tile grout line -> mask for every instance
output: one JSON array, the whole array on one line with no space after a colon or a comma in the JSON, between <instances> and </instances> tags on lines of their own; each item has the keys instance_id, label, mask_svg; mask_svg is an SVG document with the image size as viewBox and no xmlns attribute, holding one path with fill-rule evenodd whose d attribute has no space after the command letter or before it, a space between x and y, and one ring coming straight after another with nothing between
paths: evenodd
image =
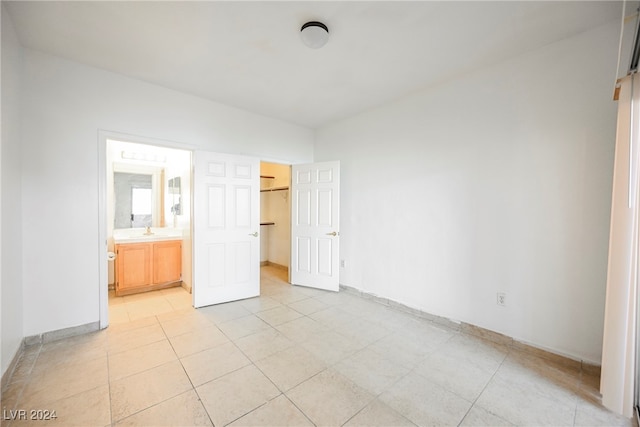
<instances>
[{"instance_id":1,"label":"tile grout line","mask_svg":"<svg viewBox=\"0 0 640 427\"><path fill-rule=\"evenodd\" d=\"M212 322L213 326L214 326L227 338L229 342L249 360L250 364L240 367L224 374L218 377L212 379L198 386L199 387L224 377L247 367L247 366L254 365L259 371L259 369L255 364L237 345L227 334L218 327L218 325ZM196 394L198 396L198 400L207 414L208 417L212 425L215 426L211 415L205 406L202 402L202 398L199 393L197 387L193 383L192 379L188 374L182 362L182 358L178 357L177 352L176 354L185 374L189 380L193 390ZM226 424L227 425L232 423L259 408L267 404L270 401L268 401L235 419ZM192 354L199 354L210 349L206 349ZM210 348L218 347L227 343L223 343ZM173 349L175 354L175 349L170 341L168 337L167 337ZM279 390L279 389L274 383L274 387ZM233 321L237 319L231 319L227 321ZM192 356L188 355L184 357ZM271 380L267 376L267 379ZM239 339L243 337L237 338Z\"/></svg>"},{"instance_id":2,"label":"tile grout line","mask_svg":"<svg viewBox=\"0 0 640 427\"><path fill-rule=\"evenodd\" d=\"M341 362L370 347L374 344L392 335L394 331L390 330L367 319L365 315L358 316L350 312L343 309L340 304L329 305L318 299L314 295L305 299L313 299L327 306L322 309L307 314L301 313L303 317L305 317L315 322L340 336L349 339L353 338L340 330L338 326L330 326L311 317L310 315L326 309L336 309L352 317L357 320L368 322L381 327L387 331L383 336L377 338L358 349L346 355L341 359L328 364L326 368L307 379L292 387L291 390L303 383L313 378L326 370L331 369L347 381L355 385L373 397L367 401L363 407L341 424L344 425L359 414L381 395L412 372L414 369L408 369L407 373L400 377L395 381L387 386L385 390L377 394L371 393L371 390L362 387L335 369ZM413 424L413 422L400 413L391 408L403 418ZM372 351L384 359L389 360L386 356L380 354L372 349ZM447 338L445 342L453 338L455 334ZM294 310L296 309L291 307L286 306Z\"/></svg>"},{"instance_id":3,"label":"tile grout line","mask_svg":"<svg viewBox=\"0 0 640 427\"><path fill-rule=\"evenodd\" d=\"M317 425L287 396L285 391L281 390L273 381L256 363L257 362L253 360L233 341L231 341L234 345L251 363L255 367L280 393L280 394L246 413L227 424L228 425L249 414L266 405L273 400L280 396L283 396L293 404L303 415L306 418L315 426ZM314 377L325 370L325 369L304 380L290 388L288 391L292 390L292 389ZM221 378L229 374L250 365L242 367L217 378ZM287 350L289 349L285 349L264 358L265 359L272 356ZM281 334L274 326L268 325L279 334ZM294 346L298 345L296 342ZM293 319L292 321L297 319Z\"/></svg>"},{"instance_id":4,"label":"tile grout line","mask_svg":"<svg viewBox=\"0 0 640 427\"><path fill-rule=\"evenodd\" d=\"M202 398L199 393L196 387L186 371L186 369L183 364L181 359L176 354L176 357L178 357L178 360L181 366L191 385L193 391L197 397L199 403L202 407L206 414L212 426L216 426L215 425L212 418L211 419L211 415L205 406L202 401ZM174 348L174 352L175 354L175 350ZM188 391L184 392L187 393ZM173 344L172 347L173 349Z\"/></svg>"},{"instance_id":5,"label":"tile grout line","mask_svg":"<svg viewBox=\"0 0 640 427\"><path fill-rule=\"evenodd\" d=\"M243 353L251 363L263 376L269 380L280 393L279 395L239 417L235 420L233 422L264 406L279 396L283 396L308 420L316 427L316 424L302 409L295 404L286 393L326 371L334 365L325 364L325 368L294 385L285 391L281 390L273 381L256 363L257 362L253 360L232 341L239 351ZM297 318L289 320L278 325L272 325L257 315L260 311L253 314L268 324L275 331L289 340L290 339L281 333L276 327L305 317L315 322L318 322L306 314L300 312L289 306L289 304L298 302L304 300L316 297L308 296L308 297L288 303L282 303L281 301L277 300L283 306L300 314L301 316ZM293 347L298 347L304 350L300 343L290 340L293 342ZM292 347L289 347L264 358L267 358L292 348ZM268 309L262 311L268 311ZM339 374L336 370L335 372Z\"/></svg>"},{"instance_id":6,"label":"tile grout line","mask_svg":"<svg viewBox=\"0 0 640 427\"><path fill-rule=\"evenodd\" d=\"M303 415L306 418L314 425L315 425L303 411L295 405L283 391L258 367L253 359L239 347L235 341L216 325L220 331L238 351L244 355L250 363L250 364L241 367L209 381L205 384L219 379L252 365L256 369L274 386L274 388L280 392L278 395L240 416L225 425L228 425L266 405L278 397L283 396L293 404ZM248 312L247 316L242 316L239 318L246 317L251 315L259 319L269 327L270 329L279 334L282 335L280 331L273 325L262 318L257 314L263 311L269 311L270 309L260 310L253 312L244 307ZM305 316L304 314L300 313L296 310L288 306L288 304L282 304L279 300L278 303L282 306L301 314L301 317ZM239 339L256 334L268 329L263 330L255 331L249 334L236 338ZM287 323L297 319L292 319L282 324ZM230 319L229 322L233 321L238 319ZM272 307L271 309L279 308L277 307ZM295 342L294 345L298 345ZM277 352L273 354L280 353Z\"/></svg>"},{"instance_id":7,"label":"tile grout line","mask_svg":"<svg viewBox=\"0 0 640 427\"><path fill-rule=\"evenodd\" d=\"M107 380L108 384L109 402L109 411L110 425L114 427L115 423L113 417L113 405L111 387L110 365L109 360L110 352L109 354L108 335L107 338L107 349L106 353L107 363Z\"/></svg>"},{"instance_id":8,"label":"tile grout line","mask_svg":"<svg viewBox=\"0 0 640 427\"><path fill-rule=\"evenodd\" d=\"M317 426L317 424L300 408L299 408L297 404L291 400L289 396L288 397L284 391L282 394L282 395L307 419L313 426ZM290 390L294 388L293 386Z\"/></svg>"},{"instance_id":9,"label":"tile grout line","mask_svg":"<svg viewBox=\"0 0 640 427\"><path fill-rule=\"evenodd\" d=\"M202 403L201 397L198 393L182 362L175 350L160 321L157 317L157 315L154 315L160 326L164 334L176 357L176 359L179 363L192 388L163 400L155 403L147 407L128 415L128 416L116 421L122 421L136 415L149 409L160 405L183 394L189 393L189 391L194 391L197 397L213 426L214 424L208 412ZM126 378L140 373L149 371L149 370L174 362L172 361L168 361L158 366L141 371L122 378ZM154 344L163 341L161 340L149 344ZM112 420L112 426L116 425ZM111 382L109 378L109 385ZM142 346L137 348L144 347Z\"/></svg>"},{"instance_id":10,"label":"tile grout line","mask_svg":"<svg viewBox=\"0 0 640 427\"><path fill-rule=\"evenodd\" d=\"M412 374L420 362L407 369L407 372L399 377L394 381L386 386L384 390L377 394L370 393L370 390L364 388L357 384L356 385L366 391L374 397L358 411L346 421L342 424L343 426L359 414L374 401L378 400L381 395L385 393L411 374ZM357 352L367 349L376 343L384 339L393 334L391 330L390 333L370 343ZM387 406L398 414L403 418L416 426L418 425L394 408L381 401L381 403ZM380 354L373 349L369 349L385 360L393 362L384 355ZM441 344L445 343L452 339L456 334L454 333ZM348 378L346 379L356 384ZM427 359L426 355L423 359ZM427 353L430 354L434 351Z\"/></svg>"},{"instance_id":11,"label":"tile grout line","mask_svg":"<svg viewBox=\"0 0 640 427\"><path fill-rule=\"evenodd\" d=\"M333 331L338 334L344 337L349 338L337 329L339 326L328 327L327 325L309 316L317 312L328 309L336 309L344 312L358 319L362 319L367 321L371 321L367 315L356 316L348 311L343 310L344 304L338 304L330 305L325 303L321 300L317 298L319 296L310 296L308 295L304 298L300 300L296 300L288 303L284 303L279 300L273 298L265 293L264 296L271 298L275 301L281 306L294 311L300 314L302 318L306 317L308 319L320 325L321 325L329 331ZM493 381L496 376L498 372L503 366L505 362L508 358L510 354L514 354L514 350L508 345L506 354L498 366L484 386L481 391L476 397L473 401L469 409L468 409L460 422L461 423L466 419L473 408L476 407L477 402L482 395L486 390L489 384ZM313 375L309 378L305 380L300 383L301 384L307 381L330 368L335 370L335 366L339 365L343 361L347 358L352 357L356 353L364 349L371 348L372 345L384 339L393 333L398 328L394 328L386 335L382 337L376 339L370 343L348 355L339 359L331 364L326 366L323 370ZM322 310L318 310L314 312L307 314L303 313L290 306L293 304L299 303L302 301L307 301L309 300L314 300L322 303L326 305ZM385 307L401 314L405 314L417 320L425 321L426 324L430 324L437 327L443 326L431 319L418 316L412 313L405 312L394 307L390 306ZM407 377L407 375L415 370L417 365L414 365L414 367L410 369L408 373L404 375L394 382L383 391L378 394L366 405L358 411L345 422L347 422L360 413L373 401L392 387L396 384L402 379ZM247 316L250 314L252 314L263 322L268 324L271 330L275 330L278 334L282 334L284 336L277 328L277 327L270 324L260 317L258 314L263 311L267 311L270 309L264 310L259 310L255 312L244 307L248 312ZM283 390L279 395L271 399L259 406L255 408L251 411L247 412L247 414L260 408L264 406L281 395L284 395L304 416L308 418L304 412L300 410ZM457 335L466 335L479 338L484 341L485 340L483 337L479 337L466 331L460 329L456 329L453 334L445 341L445 343L451 340ZM235 340L231 340L218 326L218 325L212 322L223 334L242 354L246 355L238 346ZM576 405L574 408L573 424L575 425L577 414L577 407L580 399L576 399ZM250 364L252 364L265 376L264 371L263 373L252 358L248 358ZM293 341L294 346L302 348L301 344L296 341ZM253 332L238 339L255 334L261 331L253 331ZM298 319L297 317L296 319L292 319L277 326L288 323L292 322ZM497 417L503 419L500 416L493 414L492 410L487 410L487 412L492 414ZM289 389L288 391L295 389L299 384L297 384ZM187 372L182 364L182 360L178 358L184 371ZM190 378L189 378L192 388L195 389L194 385ZM431 350L430 354L439 350ZM238 370L237 369L226 374L227 375ZM273 385L273 381L267 376L267 377ZM585 369L581 368L581 373L583 373ZM172 348L175 354L175 349L172 344ZM231 322L237 319L232 319L228 321ZM245 414L238 418L239 419L246 415ZM456 395L458 393L451 392ZM448 331L451 328L447 328ZM478 406L481 409L485 409ZM404 417L401 413L399 414ZM272 309L276 307L271 307ZM281 351L274 353L275 354ZM579 384L582 386L582 383ZM198 394L198 398L200 397ZM352 382L351 380L348 381ZM166 330L165 333L166 336Z\"/></svg>"},{"instance_id":12,"label":"tile grout line","mask_svg":"<svg viewBox=\"0 0 640 427\"><path fill-rule=\"evenodd\" d=\"M375 397L372 401L367 404L369 404L387 392L397 384L406 378L411 375L417 366L417 365L423 361L411 365L413 366L403 375L402 375L397 379L388 385L385 390L381 392L377 395ZM410 419L404 414L398 411L394 408L386 404L386 403L382 401L380 402L390 407L393 410L416 426L419 424ZM423 359L426 359L426 355Z\"/></svg>"},{"instance_id":13,"label":"tile grout line","mask_svg":"<svg viewBox=\"0 0 640 427\"><path fill-rule=\"evenodd\" d=\"M502 366L507 359L512 350L510 347L507 347L507 351L503 359L500 364L495 371L488 380L483 388L474 400L469 408L458 424L459 427L470 412L475 406L477 402L493 379L495 377ZM484 408L480 408L485 410L495 416L511 424L511 421L507 420L500 416Z\"/></svg>"}]
</instances>

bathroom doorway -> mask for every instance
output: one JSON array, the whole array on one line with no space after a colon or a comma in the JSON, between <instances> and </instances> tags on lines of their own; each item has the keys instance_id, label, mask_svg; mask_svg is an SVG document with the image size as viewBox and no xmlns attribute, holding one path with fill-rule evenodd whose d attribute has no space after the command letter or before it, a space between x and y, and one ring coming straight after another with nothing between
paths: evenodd
<instances>
[{"instance_id":1,"label":"bathroom doorway","mask_svg":"<svg viewBox=\"0 0 640 427\"><path fill-rule=\"evenodd\" d=\"M164 145L164 141L142 140L137 138L122 136L113 137L105 136L103 140L105 156L103 175L106 199L102 211L104 219L108 258L105 287L108 293L107 307L101 307L101 327L105 327L103 319L110 324L127 322L151 316L192 307L191 287L192 281L191 240L191 169L192 150ZM104 319L102 310L108 312L108 320Z\"/></svg>"}]
</instances>

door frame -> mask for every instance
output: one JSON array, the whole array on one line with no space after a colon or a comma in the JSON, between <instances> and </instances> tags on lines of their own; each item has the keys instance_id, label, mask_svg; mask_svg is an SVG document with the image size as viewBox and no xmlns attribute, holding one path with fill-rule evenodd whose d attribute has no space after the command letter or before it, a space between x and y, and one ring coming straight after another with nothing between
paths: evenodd
<instances>
[{"instance_id":1,"label":"door frame","mask_svg":"<svg viewBox=\"0 0 640 427\"><path fill-rule=\"evenodd\" d=\"M173 141L98 129L98 136L98 235L99 309L99 328L103 329L109 326L108 299L108 267L107 250L108 246L107 219L107 150L107 140L111 139L124 141L139 144L190 151L192 155L196 148L194 145ZM191 210L190 223L192 227L192 220L193 210ZM193 194L193 188L189 189Z\"/></svg>"}]
</instances>

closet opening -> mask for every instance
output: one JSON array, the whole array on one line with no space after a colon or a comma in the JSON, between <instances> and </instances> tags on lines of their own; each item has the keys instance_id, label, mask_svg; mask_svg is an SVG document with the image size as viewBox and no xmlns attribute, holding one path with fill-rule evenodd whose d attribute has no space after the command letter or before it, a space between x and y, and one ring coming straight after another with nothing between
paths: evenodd
<instances>
[{"instance_id":1,"label":"closet opening","mask_svg":"<svg viewBox=\"0 0 640 427\"><path fill-rule=\"evenodd\" d=\"M267 162L261 162L260 167L260 258L261 271L267 268L271 274L275 274L290 283L289 276L291 241L291 223L290 190L291 167L287 165Z\"/></svg>"}]
</instances>

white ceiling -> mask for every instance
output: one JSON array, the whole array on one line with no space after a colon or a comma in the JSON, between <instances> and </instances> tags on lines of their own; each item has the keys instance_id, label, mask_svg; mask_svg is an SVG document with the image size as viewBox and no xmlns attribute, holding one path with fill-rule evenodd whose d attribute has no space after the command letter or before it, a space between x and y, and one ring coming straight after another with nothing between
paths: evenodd
<instances>
[{"instance_id":1,"label":"white ceiling","mask_svg":"<svg viewBox=\"0 0 640 427\"><path fill-rule=\"evenodd\" d=\"M480 67L494 63L620 18L622 4L616 1L522 2L351 1L251 2L58 2L4 1L13 20L19 39L24 46L272 117L314 128L376 106ZM320 20L330 28L330 43L318 50L309 49L300 42L299 33L300 26L308 20Z\"/></svg>"}]
</instances>

